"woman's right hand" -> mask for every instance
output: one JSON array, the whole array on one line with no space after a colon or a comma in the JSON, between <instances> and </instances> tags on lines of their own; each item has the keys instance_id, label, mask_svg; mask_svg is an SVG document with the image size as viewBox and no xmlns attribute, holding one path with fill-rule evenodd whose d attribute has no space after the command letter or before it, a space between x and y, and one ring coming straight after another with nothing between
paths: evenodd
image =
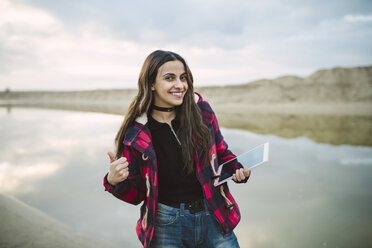
<instances>
[{"instance_id":1,"label":"woman's right hand","mask_svg":"<svg viewBox=\"0 0 372 248\"><path fill-rule=\"evenodd\" d=\"M110 166L107 178L109 184L113 185L113 186L123 181L128 178L129 172L128 165L129 165L126 158L122 157L116 160L114 154L111 152L107 153L110 159Z\"/></svg>"}]
</instances>

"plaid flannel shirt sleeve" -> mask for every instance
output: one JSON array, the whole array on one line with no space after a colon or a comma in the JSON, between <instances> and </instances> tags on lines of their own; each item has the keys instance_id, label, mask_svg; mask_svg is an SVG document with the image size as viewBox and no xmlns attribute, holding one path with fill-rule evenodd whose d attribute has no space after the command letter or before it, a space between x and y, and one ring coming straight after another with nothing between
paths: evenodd
<instances>
[{"instance_id":1,"label":"plaid flannel shirt sleeve","mask_svg":"<svg viewBox=\"0 0 372 248\"><path fill-rule=\"evenodd\" d=\"M132 204L136 205L142 202L145 198L146 188L144 180L140 172L139 164L139 160L132 147L125 146L123 154L126 157L129 164L129 175L127 179L121 182L114 186L108 183L107 178L107 173L104 179L103 183L105 190L109 192L119 199Z\"/></svg>"},{"instance_id":2,"label":"plaid flannel shirt sleeve","mask_svg":"<svg viewBox=\"0 0 372 248\"><path fill-rule=\"evenodd\" d=\"M212 109L213 108L209 108L212 110L213 116L212 123L214 128L215 134L216 152L217 150L218 163L221 164L224 162L228 161L236 157L236 155L231 152L228 147L228 145L225 141L219 127L218 121L216 116ZM237 169L244 168L242 164L236 161L237 162L231 163L231 166L224 166L222 171L221 174L225 174L226 173L230 175L234 174ZM248 178L244 180L236 183L243 183L247 182Z\"/></svg>"}]
</instances>

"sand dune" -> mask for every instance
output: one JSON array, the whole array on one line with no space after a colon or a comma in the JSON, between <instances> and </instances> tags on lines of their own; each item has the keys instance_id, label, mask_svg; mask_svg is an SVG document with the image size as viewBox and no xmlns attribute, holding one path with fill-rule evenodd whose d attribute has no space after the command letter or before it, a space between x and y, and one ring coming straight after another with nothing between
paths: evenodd
<instances>
[{"instance_id":1,"label":"sand dune","mask_svg":"<svg viewBox=\"0 0 372 248\"><path fill-rule=\"evenodd\" d=\"M372 66L366 67L344 68L336 68L328 70L320 70L305 78L294 76L286 76L271 80L265 79L252 82L246 84L217 87L198 87L196 82L196 91L200 92L207 99L216 106L235 106L252 108L271 105L271 108L266 108L266 111L276 112L288 109L304 112L312 109L308 107L313 105L315 110L322 111L323 107L318 106L351 105L358 102L358 109L364 104L366 106L371 106L372 102ZM30 105L34 104L43 105L49 104L60 105L95 106L109 106L114 109L120 109L121 113L126 109L136 94L136 89L119 89L115 90L102 90L80 91L56 92L35 91L33 92L0 92L0 105ZM343 108L337 108L341 112ZM280 107L276 107L279 103ZM304 106L303 110L300 106Z\"/></svg>"},{"instance_id":2,"label":"sand dune","mask_svg":"<svg viewBox=\"0 0 372 248\"><path fill-rule=\"evenodd\" d=\"M328 70L320 70L305 78L294 76L285 76L271 80L265 79L252 82L246 84L221 87L212 87L200 88L200 91L213 99L216 104L226 102L230 103L253 104L257 105L264 104L275 104L279 103L284 104L296 103L312 104L353 103L357 102L362 103L372 103L372 66L366 67L344 68L336 68Z\"/></svg>"},{"instance_id":3,"label":"sand dune","mask_svg":"<svg viewBox=\"0 0 372 248\"><path fill-rule=\"evenodd\" d=\"M294 76L285 76L271 80L265 79L252 82L246 84L215 87L198 87L196 82L196 90L216 105L224 105L227 103L231 105L248 106L274 105L281 104L288 105L292 104L294 105L303 104L307 106L320 104L324 105L361 103L372 104L372 66L366 67L344 68L336 68L328 70L320 70L305 78ZM0 92L0 104L23 104L42 103L65 104L92 105L128 106L136 93L135 89L119 89L115 90L102 90L80 91L54 92L41 91L27 92L18 91L16 92Z\"/></svg>"},{"instance_id":4,"label":"sand dune","mask_svg":"<svg viewBox=\"0 0 372 248\"><path fill-rule=\"evenodd\" d=\"M0 228L0 247L14 248L17 247L40 248L68 248L84 248L113 247L99 240L93 238L80 235L38 210L33 208L18 200L12 197L0 194L0 217L1 221Z\"/></svg>"}]
</instances>

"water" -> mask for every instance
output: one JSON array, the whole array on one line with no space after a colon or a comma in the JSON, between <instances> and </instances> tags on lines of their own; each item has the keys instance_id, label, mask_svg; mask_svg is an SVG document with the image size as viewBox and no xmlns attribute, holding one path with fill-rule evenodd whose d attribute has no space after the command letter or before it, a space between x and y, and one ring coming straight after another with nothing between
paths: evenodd
<instances>
[{"instance_id":1,"label":"water","mask_svg":"<svg viewBox=\"0 0 372 248\"><path fill-rule=\"evenodd\" d=\"M372 245L372 147L319 144L306 138L286 139L271 135L260 135L245 131L229 129L221 129L231 148L237 155L267 141L270 142L270 162L253 169L251 178L247 184L229 184L234 196L238 202L243 218L235 231L242 247L367 247ZM134 228L139 215L139 206L133 206L120 201L103 190L102 179L108 169L109 159L105 153L114 149L113 139L122 120L121 116L104 114L50 110L13 108L9 110L0 107L0 192L14 196L32 206L37 208L79 232L97 237L122 247L140 247Z\"/></svg>"}]
</instances>

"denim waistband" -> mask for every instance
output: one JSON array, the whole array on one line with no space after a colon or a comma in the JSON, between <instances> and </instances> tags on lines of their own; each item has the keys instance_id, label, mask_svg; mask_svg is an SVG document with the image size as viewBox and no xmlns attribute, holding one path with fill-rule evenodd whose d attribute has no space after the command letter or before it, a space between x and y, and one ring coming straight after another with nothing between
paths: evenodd
<instances>
[{"instance_id":1,"label":"denim waistband","mask_svg":"<svg viewBox=\"0 0 372 248\"><path fill-rule=\"evenodd\" d=\"M194 202L189 203L185 203L173 204L173 206L168 205L158 202L158 210L169 212L174 212L174 213L179 211L182 217L185 213L189 213L194 214L202 212L208 212L208 209L206 200L202 199L200 201L202 205L202 206L201 210L196 212L194 210L193 212L193 207L189 205L189 206L186 204L190 204Z\"/></svg>"}]
</instances>

